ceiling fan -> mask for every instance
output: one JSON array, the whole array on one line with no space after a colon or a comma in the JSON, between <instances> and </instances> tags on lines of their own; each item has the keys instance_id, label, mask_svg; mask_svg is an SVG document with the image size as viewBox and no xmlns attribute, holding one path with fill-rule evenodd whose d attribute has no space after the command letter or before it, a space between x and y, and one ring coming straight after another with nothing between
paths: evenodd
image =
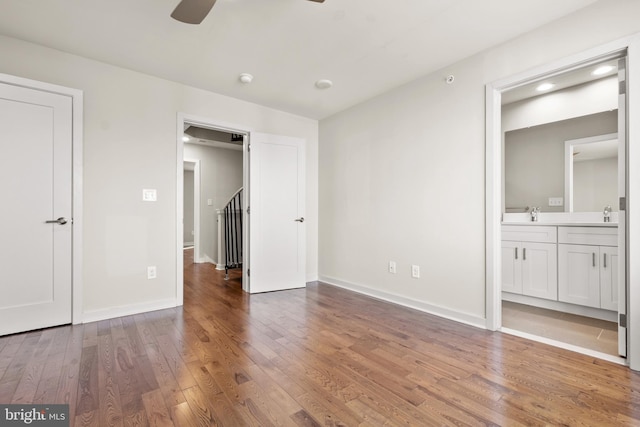
<instances>
[{"instance_id":1,"label":"ceiling fan","mask_svg":"<svg viewBox=\"0 0 640 427\"><path fill-rule=\"evenodd\" d=\"M192 24L200 24L207 15L217 0L181 0L180 2L171 14L171 17L182 22ZM323 0L307 0L322 3L325 1Z\"/></svg>"}]
</instances>

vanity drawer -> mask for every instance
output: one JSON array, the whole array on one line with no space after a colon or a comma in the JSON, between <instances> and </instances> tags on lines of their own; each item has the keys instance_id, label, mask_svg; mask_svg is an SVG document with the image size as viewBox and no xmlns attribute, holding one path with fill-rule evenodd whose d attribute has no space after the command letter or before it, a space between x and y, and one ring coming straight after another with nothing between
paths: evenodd
<instances>
[{"instance_id":1,"label":"vanity drawer","mask_svg":"<svg viewBox=\"0 0 640 427\"><path fill-rule=\"evenodd\" d=\"M612 246L618 246L618 231L616 227L562 227L558 227L558 243L585 245Z\"/></svg>"},{"instance_id":2,"label":"vanity drawer","mask_svg":"<svg viewBox=\"0 0 640 427\"><path fill-rule=\"evenodd\" d=\"M502 235L501 239L507 241L537 242L544 243L557 243L557 227L553 226L523 225L502 225Z\"/></svg>"}]
</instances>

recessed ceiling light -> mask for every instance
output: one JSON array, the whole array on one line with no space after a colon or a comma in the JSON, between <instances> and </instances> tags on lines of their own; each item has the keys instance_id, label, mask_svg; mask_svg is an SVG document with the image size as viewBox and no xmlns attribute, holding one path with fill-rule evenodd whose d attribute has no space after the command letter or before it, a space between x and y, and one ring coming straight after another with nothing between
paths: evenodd
<instances>
[{"instance_id":1,"label":"recessed ceiling light","mask_svg":"<svg viewBox=\"0 0 640 427\"><path fill-rule=\"evenodd\" d=\"M545 91L549 90L555 86L554 84L550 83L544 83L537 86L536 90L539 91Z\"/></svg>"},{"instance_id":2,"label":"recessed ceiling light","mask_svg":"<svg viewBox=\"0 0 640 427\"><path fill-rule=\"evenodd\" d=\"M191 139L187 136L183 136L182 139L183 142L187 142Z\"/></svg>"},{"instance_id":3,"label":"recessed ceiling light","mask_svg":"<svg viewBox=\"0 0 640 427\"><path fill-rule=\"evenodd\" d=\"M239 80L244 84L248 84L252 82L253 78L253 77L251 74L247 73L243 73L239 75Z\"/></svg>"},{"instance_id":4,"label":"recessed ceiling light","mask_svg":"<svg viewBox=\"0 0 640 427\"><path fill-rule=\"evenodd\" d=\"M604 65L595 69L592 73L592 75L603 75L608 73L614 69L615 68L611 65Z\"/></svg>"},{"instance_id":5,"label":"recessed ceiling light","mask_svg":"<svg viewBox=\"0 0 640 427\"><path fill-rule=\"evenodd\" d=\"M315 82L315 86L319 89L327 89L332 87L333 85L332 81L327 79L321 79Z\"/></svg>"}]
</instances>

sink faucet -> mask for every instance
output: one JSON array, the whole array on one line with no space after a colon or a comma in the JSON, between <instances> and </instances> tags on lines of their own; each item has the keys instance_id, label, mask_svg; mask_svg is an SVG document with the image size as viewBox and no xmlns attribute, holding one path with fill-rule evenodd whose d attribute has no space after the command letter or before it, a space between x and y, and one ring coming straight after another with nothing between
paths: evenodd
<instances>
[{"instance_id":1,"label":"sink faucet","mask_svg":"<svg viewBox=\"0 0 640 427\"><path fill-rule=\"evenodd\" d=\"M611 206L609 205L608 205L604 207L603 216L604 214L604 222L610 222L610 214L612 210Z\"/></svg>"},{"instance_id":2,"label":"sink faucet","mask_svg":"<svg viewBox=\"0 0 640 427\"><path fill-rule=\"evenodd\" d=\"M531 213L531 221L536 222L538 221L538 219L540 212L540 207L532 207L531 210L530 215Z\"/></svg>"}]
</instances>

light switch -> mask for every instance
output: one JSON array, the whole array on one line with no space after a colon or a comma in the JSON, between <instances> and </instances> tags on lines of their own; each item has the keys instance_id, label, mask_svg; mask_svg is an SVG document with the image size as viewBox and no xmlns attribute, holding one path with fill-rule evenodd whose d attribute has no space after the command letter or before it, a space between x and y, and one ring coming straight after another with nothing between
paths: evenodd
<instances>
[{"instance_id":1,"label":"light switch","mask_svg":"<svg viewBox=\"0 0 640 427\"><path fill-rule=\"evenodd\" d=\"M143 189L143 201L157 201L157 193L156 189Z\"/></svg>"},{"instance_id":2,"label":"light switch","mask_svg":"<svg viewBox=\"0 0 640 427\"><path fill-rule=\"evenodd\" d=\"M207 205L210 206L214 205L213 204L213 200L212 199L208 199L207 201Z\"/></svg>"}]
</instances>

